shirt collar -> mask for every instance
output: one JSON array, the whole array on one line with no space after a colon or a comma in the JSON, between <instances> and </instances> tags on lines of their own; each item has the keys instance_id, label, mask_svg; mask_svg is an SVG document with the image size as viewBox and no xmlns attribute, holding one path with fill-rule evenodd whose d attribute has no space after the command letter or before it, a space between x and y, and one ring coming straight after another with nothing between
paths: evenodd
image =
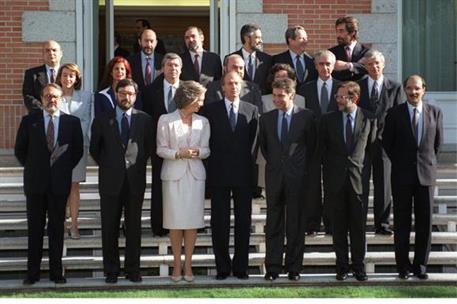
<instances>
[{"instance_id":1,"label":"shirt collar","mask_svg":"<svg viewBox=\"0 0 457 304\"><path fill-rule=\"evenodd\" d=\"M409 112L412 113L413 113L414 108L415 109L417 109L417 111L420 115L422 113L423 107L423 101L421 101L417 107L412 106L409 102L406 102L408 107Z\"/></svg>"},{"instance_id":2,"label":"shirt collar","mask_svg":"<svg viewBox=\"0 0 457 304\"><path fill-rule=\"evenodd\" d=\"M61 114L61 112L58 108L52 115L53 119L54 118L59 118ZM49 113L45 110L43 110L43 117L45 118L49 118L49 114L50 115L52 114Z\"/></svg>"},{"instance_id":3,"label":"shirt collar","mask_svg":"<svg viewBox=\"0 0 457 304\"><path fill-rule=\"evenodd\" d=\"M232 102L230 101L226 98L224 98L224 101L227 108L230 108L232 103L235 110L239 108L239 102L240 102L239 98Z\"/></svg>"},{"instance_id":4,"label":"shirt collar","mask_svg":"<svg viewBox=\"0 0 457 304\"><path fill-rule=\"evenodd\" d=\"M300 56L300 59L302 59L302 55L304 54L300 54L300 55L292 51L293 50L289 49L289 52L294 62L295 62L297 54L299 56Z\"/></svg>"},{"instance_id":5,"label":"shirt collar","mask_svg":"<svg viewBox=\"0 0 457 304\"><path fill-rule=\"evenodd\" d=\"M125 111L120 108L121 107L116 106L116 116L121 118L124 113L128 116L130 117L132 114L133 107L132 107Z\"/></svg>"},{"instance_id":6,"label":"shirt collar","mask_svg":"<svg viewBox=\"0 0 457 304\"><path fill-rule=\"evenodd\" d=\"M355 118L358 110L358 106L357 108L356 106L355 111L351 112L352 113L343 112L343 115L346 117L348 113L351 117L353 122L354 120L355 122Z\"/></svg>"},{"instance_id":7,"label":"shirt collar","mask_svg":"<svg viewBox=\"0 0 457 304\"><path fill-rule=\"evenodd\" d=\"M368 78L368 87L371 88L372 88L374 82L377 82L378 86L378 88L381 88L383 83L384 77L382 74L379 79L376 80L372 79L369 75Z\"/></svg>"},{"instance_id":8,"label":"shirt collar","mask_svg":"<svg viewBox=\"0 0 457 304\"><path fill-rule=\"evenodd\" d=\"M285 112L283 110L279 110L279 111L282 116L284 112L285 113L288 115L286 116L291 116L292 114L293 109L294 107L293 102L290 106Z\"/></svg>"},{"instance_id":9,"label":"shirt collar","mask_svg":"<svg viewBox=\"0 0 457 304\"><path fill-rule=\"evenodd\" d=\"M199 55L199 59L201 59L203 54L203 51L199 52L190 51L189 49L189 52L191 56L192 60L194 60L196 55L198 54Z\"/></svg>"},{"instance_id":10,"label":"shirt collar","mask_svg":"<svg viewBox=\"0 0 457 304\"><path fill-rule=\"evenodd\" d=\"M350 43L350 44L345 46L345 49L348 45L349 47L351 52L351 55L353 51L355 47L355 46L357 43L357 41L355 40Z\"/></svg>"},{"instance_id":11,"label":"shirt collar","mask_svg":"<svg viewBox=\"0 0 457 304\"><path fill-rule=\"evenodd\" d=\"M254 60L256 57L256 53L255 51L251 53L247 52L242 46L241 50L243 58L245 61L249 59L249 55L250 57L251 55Z\"/></svg>"},{"instance_id":12,"label":"shirt collar","mask_svg":"<svg viewBox=\"0 0 457 304\"><path fill-rule=\"evenodd\" d=\"M332 77L331 77L326 80L325 81L327 88L330 88L331 89L333 82L333 81ZM317 80L317 84L319 87L323 86L324 80L322 80L319 76Z\"/></svg>"},{"instance_id":13,"label":"shirt collar","mask_svg":"<svg viewBox=\"0 0 457 304\"><path fill-rule=\"evenodd\" d=\"M166 90L169 90L170 85L171 86L175 88L175 89L179 87L179 78L178 81L174 84L170 84L164 77L164 85Z\"/></svg>"},{"instance_id":14,"label":"shirt collar","mask_svg":"<svg viewBox=\"0 0 457 304\"><path fill-rule=\"evenodd\" d=\"M152 62L154 58L154 51L152 54L148 56L142 51L140 51L141 56L142 60L142 61L146 61L147 56L148 57L151 59Z\"/></svg>"}]
</instances>

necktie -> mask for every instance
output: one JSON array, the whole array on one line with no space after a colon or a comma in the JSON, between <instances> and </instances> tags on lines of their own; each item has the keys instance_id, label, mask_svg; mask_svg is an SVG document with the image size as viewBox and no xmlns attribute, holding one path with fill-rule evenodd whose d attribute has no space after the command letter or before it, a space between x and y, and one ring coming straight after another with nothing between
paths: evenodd
<instances>
[{"instance_id":1,"label":"necktie","mask_svg":"<svg viewBox=\"0 0 457 304\"><path fill-rule=\"evenodd\" d=\"M150 63L150 59L148 56L146 59L145 76L145 85L149 85L151 82L151 73L152 71Z\"/></svg>"},{"instance_id":2,"label":"necktie","mask_svg":"<svg viewBox=\"0 0 457 304\"><path fill-rule=\"evenodd\" d=\"M418 132L418 120L417 116L418 112L416 108L414 108L413 111L412 124L412 128L413 134L415 138L417 144L419 143Z\"/></svg>"},{"instance_id":3,"label":"necktie","mask_svg":"<svg viewBox=\"0 0 457 304\"><path fill-rule=\"evenodd\" d=\"M198 59L199 55L197 53L194 57L194 66L195 72L197 76L197 80L201 79L200 78L200 69Z\"/></svg>"},{"instance_id":4,"label":"necktie","mask_svg":"<svg viewBox=\"0 0 457 304\"><path fill-rule=\"evenodd\" d=\"M352 126L351 122L352 118L350 114L347 114L346 126L345 130L346 136L346 147L349 154L353 153L352 152L353 142L353 137Z\"/></svg>"},{"instance_id":5,"label":"necktie","mask_svg":"<svg viewBox=\"0 0 457 304\"><path fill-rule=\"evenodd\" d=\"M230 107L229 116L229 120L232 131L235 131L236 125L236 120L233 104L233 102Z\"/></svg>"},{"instance_id":6,"label":"necktie","mask_svg":"<svg viewBox=\"0 0 457 304\"><path fill-rule=\"evenodd\" d=\"M352 61L352 57L351 50L349 46L346 46L345 49L346 54L347 58L347 62L351 62Z\"/></svg>"},{"instance_id":7,"label":"necktie","mask_svg":"<svg viewBox=\"0 0 457 304\"><path fill-rule=\"evenodd\" d=\"M326 82L323 82L323 84L321 90L321 112L326 114L328 106L329 102L328 92Z\"/></svg>"},{"instance_id":8,"label":"necktie","mask_svg":"<svg viewBox=\"0 0 457 304\"><path fill-rule=\"evenodd\" d=\"M126 112L125 114L124 112L121 121L121 139L124 146L127 146L129 138L129 125Z\"/></svg>"},{"instance_id":9,"label":"necktie","mask_svg":"<svg viewBox=\"0 0 457 304\"><path fill-rule=\"evenodd\" d=\"M55 83L55 70L52 68L50 68L50 75L51 73L50 78L50 83Z\"/></svg>"},{"instance_id":10,"label":"necktie","mask_svg":"<svg viewBox=\"0 0 457 304\"><path fill-rule=\"evenodd\" d=\"M297 55L296 58L296 70L298 81L299 82L303 82L304 74L304 69L300 59L300 55Z\"/></svg>"},{"instance_id":11,"label":"necktie","mask_svg":"<svg viewBox=\"0 0 457 304\"><path fill-rule=\"evenodd\" d=\"M171 86L170 85L167 98L168 106L168 113L174 112L176 109L176 104L173 98L173 87Z\"/></svg>"},{"instance_id":12,"label":"necktie","mask_svg":"<svg viewBox=\"0 0 457 304\"><path fill-rule=\"evenodd\" d=\"M281 125L281 142L284 146L285 145L287 144L288 130L288 125L286 116L286 112L284 112L283 115Z\"/></svg>"},{"instance_id":13,"label":"necktie","mask_svg":"<svg viewBox=\"0 0 457 304\"><path fill-rule=\"evenodd\" d=\"M251 81L254 81L254 64L253 55L251 54L250 56L249 54L248 70L248 74L250 78Z\"/></svg>"},{"instance_id":14,"label":"necktie","mask_svg":"<svg viewBox=\"0 0 457 304\"><path fill-rule=\"evenodd\" d=\"M51 152L53 151L54 147L54 133L55 133L53 120L53 116L51 115L48 116L50 117L47 129L46 137L48 150Z\"/></svg>"}]
</instances>

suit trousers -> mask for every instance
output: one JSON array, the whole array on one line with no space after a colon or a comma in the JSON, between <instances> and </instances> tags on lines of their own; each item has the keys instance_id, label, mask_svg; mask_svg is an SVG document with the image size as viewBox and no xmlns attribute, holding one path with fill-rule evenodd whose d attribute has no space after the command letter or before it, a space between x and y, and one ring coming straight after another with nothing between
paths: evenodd
<instances>
[{"instance_id":1,"label":"suit trousers","mask_svg":"<svg viewBox=\"0 0 457 304\"><path fill-rule=\"evenodd\" d=\"M252 199L252 186L243 186L239 187L211 187L211 219L212 241L216 264L217 272L221 274L230 274L231 270L234 272L247 272L248 268L249 246L251 223ZM230 223L230 202L231 194L233 194L235 225L234 227L235 241L233 261L231 262L229 251Z\"/></svg>"},{"instance_id":2,"label":"suit trousers","mask_svg":"<svg viewBox=\"0 0 457 304\"><path fill-rule=\"evenodd\" d=\"M138 194L130 192L127 177L126 175L119 195L108 195L100 192L101 202L102 240L103 262L105 275L119 275L120 271L119 244L118 245L120 221L123 209L124 211L126 244L125 249L125 264L124 262L125 273L134 276L140 273L141 234L141 218L144 193Z\"/></svg>"},{"instance_id":3,"label":"suit trousers","mask_svg":"<svg viewBox=\"0 0 457 304\"><path fill-rule=\"evenodd\" d=\"M305 230L319 232L321 225L321 218L323 223L326 232L332 232L331 226L330 215L331 210L329 210L326 200L325 195L323 198L322 183L322 168L320 160L315 159L310 165L310 174L309 181L308 185L309 189L307 196L306 205L306 225Z\"/></svg>"},{"instance_id":4,"label":"suit trousers","mask_svg":"<svg viewBox=\"0 0 457 304\"><path fill-rule=\"evenodd\" d=\"M348 234L349 232L351 257L352 263L352 271L357 272L365 271L364 261L366 249L366 210L362 200L362 196L355 193L348 177L346 177L345 184L341 190L337 192L332 192L328 191L329 202L332 210L333 240L333 245L336 256L336 273L348 273L350 269L349 265L348 248Z\"/></svg>"},{"instance_id":5,"label":"suit trousers","mask_svg":"<svg viewBox=\"0 0 457 304\"><path fill-rule=\"evenodd\" d=\"M367 154L364 165L363 174L364 203L368 206L371 172L373 172L374 199L373 203L374 211L374 221L376 230L385 226L389 227L389 218L391 210L392 201L391 198L392 194L390 178L391 174L391 163L379 140L376 140L373 146L371 155Z\"/></svg>"},{"instance_id":6,"label":"suit trousers","mask_svg":"<svg viewBox=\"0 0 457 304\"><path fill-rule=\"evenodd\" d=\"M51 279L59 277L63 275L62 262L63 243L64 233L65 211L67 195L55 195L48 192L48 194L42 194L26 195L27 220L28 230L28 250L27 277L31 279L40 279L40 266L42 258L44 229L46 222L46 212L48 215L48 220L47 231L49 243L49 274Z\"/></svg>"},{"instance_id":7,"label":"suit trousers","mask_svg":"<svg viewBox=\"0 0 457 304\"><path fill-rule=\"evenodd\" d=\"M432 215L432 209L434 186L424 186L420 185L418 180L414 185L398 185L392 184L393 192L394 225L395 231L394 237L396 262L398 272L412 271L415 273L425 273L431 245ZM412 215L413 203L414 207L415 224L414 222L415 232L414 258L412 266L409 259L410 241L410 236L412 220Z\"/></svg>"},{"instance_id":8,"label":"suit trousers","mask_svg":"<svg viewBox=\"0 0 457 304\"><path fill-rule=\"evenodd\" d=\"M285 272L300 272L302 268L303 257L305 242L305 230L304 201L305 195L303 178L287 179L283 178L279 183L268 183L266 190L267 215L265 231L266 247L265 265L268 272L281 273L282 269L283 254L285 251ZM286 248L284 248L284 239L285 235L287 240Z\"/></svg>"}]
</instances>

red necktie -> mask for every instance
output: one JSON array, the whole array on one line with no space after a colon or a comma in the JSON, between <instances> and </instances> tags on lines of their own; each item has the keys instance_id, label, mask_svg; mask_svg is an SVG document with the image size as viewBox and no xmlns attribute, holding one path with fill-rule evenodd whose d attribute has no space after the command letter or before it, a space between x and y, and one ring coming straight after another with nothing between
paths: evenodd
<instances>
[{"instance_id":1,"label":"red necktie","mask_svg":"<svg viewBox=\"0 0 457 304\"><path fill-rule=\"evenodd\" d=\"M198 81L200 78L200 71L198 59L199 55L197 53L194 57L194 67L197 77Z\"/></svg>"},{"instance_id":2,"label":"red necktie","mask_svg":"<svg viewBox=\"0 0 457 304\"><path fill-rule=\"evenodd\" d=\"M145 76L145 85L149 85L151 82L151 71L150 58L146 58Z\"/></svg>"}]
</instances>

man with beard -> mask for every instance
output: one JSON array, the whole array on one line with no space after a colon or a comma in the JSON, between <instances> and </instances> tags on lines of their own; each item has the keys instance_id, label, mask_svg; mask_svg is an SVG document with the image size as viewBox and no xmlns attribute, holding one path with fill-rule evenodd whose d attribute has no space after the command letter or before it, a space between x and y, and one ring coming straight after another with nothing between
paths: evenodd
<instances>
[{"instance_id":1,"label":"man with beard","mask_svg":"<svg viewBox=\"0 0 457 304\"><path fill-rule=\"evenodd\" d=\"M244 59L245 63L244 80L248 80L257 84L261 90L263 96L271 91L271 88L267 88L267 77L270 71L272 64L272 57L266 53L262 52L263 48L262 34L259 26L255 24L246 24L241 28L240 35L242 45L241 49L233 53L239 55Z\"/></svg>"},{"instance_id":2,"label":"man with beard","mask_svg":"<svg viewBox=\"0 0 457 304\"><path fill-rule=\"evenodd\" d=\"M335 25L338 45L328 49L335 54L337 60L335 64L335 68L333 73L333 77L341 81L347 81L349 80L356 81L362 78L367 72L364 66L364 61L363 56L369 50L358 41L358 21L355 17L347 16L337 19Z\"/></svg>"},{"instance_id":3,"label":"man with beard","mask_svg":"<svg viewBox=\"0 0 457 304\"><path fill-rule=\"evenodd\" d=\"M72 173L73 168L77 165L83 154L83 138L79 118L62 113L59 108L63 91L59 85L52 83L44 86L41 96L41 103L44 110L36 110L23 117L16 136L15 155L20 163L24 166L24 191L26 199L28 234L27 275L23 282L24 285L31 285L40 280L40 267L42 256L44 228L46 223L46 213L48 214L47 231L49 242L49 272L50 280L58 284L66 283L62 267L62 258L66 201L71 189Z\"/></svg>"},{"instance_id":4,"label":"man with beard","mask_svg":"<svg viewBox=\"0 0 457 304\"><path fill-rule=\"evenodd\" d=\"M116 283L120 272L119 247L118 243L120 220L124 209L126 243L125 248L125 261L124 265L126 279L135 282L141 282L140 267L141 235L141 217L146 181L146 165L151 152L152 140L150 133L152 129L152 119L148 114L133 108L138 92L138 85L132 79L122 79L116 86L116 97L117 105L113 111L104 112L93 120L90 147L90 154L99 166L99 188L101 209L103 262L106 283Z\"/></svg>"},{"instance_id":5,"label":"man with beard","mask_svg":"<svg viewBox=\"0 0 457 304\"><path fill-rule=\"evenodd\" d=\"M273 64L280 63L285 63L290 65L295 70L297 77L297 92L302 84L317 78L317 72L312 58L306 51L308 40L308 36L305 30L302 26L295 26L287 29L285 33L285 38L288 48L288 50L282 53L272 56Z\"/></svg>"},{"instance_id":6,"label":"man with beard","mask_svg":"<svg viewBox=\"0 0 457 304\"><path fill-rule=\"evenodd\" d=\"M203 47L204 38L203 31L199 28L195 26L190 26L185 30L184 39L187 49L188 50L180 55L182 59L183 63L181 78L181 80L194 80L206 87L209 82L220 79L222 74L222 67L220 57L215 53L209 52L204 50Z\"/></svg>"},{"instance_id":7,"label":"man with beard","mask_svg":"<svg viewBox=\"0 0 457 304\"><path fill-rule=\"evenodd\" d=\"M143 92L145 87L152 83L161 73L161 64L163 56L155 51L157 43L157 37L155 32L151 29L145 29L141 34L138 42L141 46L141 50L128 58L132 71L132 79L137 83L140 92Z\"/></svg>"},{"instance_id":8,"label":"man with beard","mask_svg":"<svg viewBox=\"0 0 457 304\"><path fill-rule=\"evenodd\" d=\"M354 82L345 82L339 85L335 98L338 110L326 114L321 117L319 132L320 149L322 154L324 191L326 196L331 214L333 245L336 256L336 280L346 280L351 267L355 278L358 282L367 280L364 262L366 247L365 231L366 227L366 209L362 202L363 185L362 180L362 172L366 151L370 147L376 136L376 123L369 112L358 107L360 95L360 86ZM352 265L349 264L348 243L348 233L350 238L350 246Z\"/></svg>"},{"instance_id":9,"label":"man with beard","mask_svg":"<svg viewBox=\"0 0 457 304\"><path fill-rule=\"evenodd\" d=\"M135 53L140 51L141 49L141 43L139 43L140 37L143 31L147 29L152 29L151 25L147 19L140 18L135 20L135 26L136 32L133 47L133 52ZM163 42L160 38L157 38L157 46L155 47L155 51L159 54L163 55L167 53L166 52L165 46Z\"/></svg>"}]
</instances>

